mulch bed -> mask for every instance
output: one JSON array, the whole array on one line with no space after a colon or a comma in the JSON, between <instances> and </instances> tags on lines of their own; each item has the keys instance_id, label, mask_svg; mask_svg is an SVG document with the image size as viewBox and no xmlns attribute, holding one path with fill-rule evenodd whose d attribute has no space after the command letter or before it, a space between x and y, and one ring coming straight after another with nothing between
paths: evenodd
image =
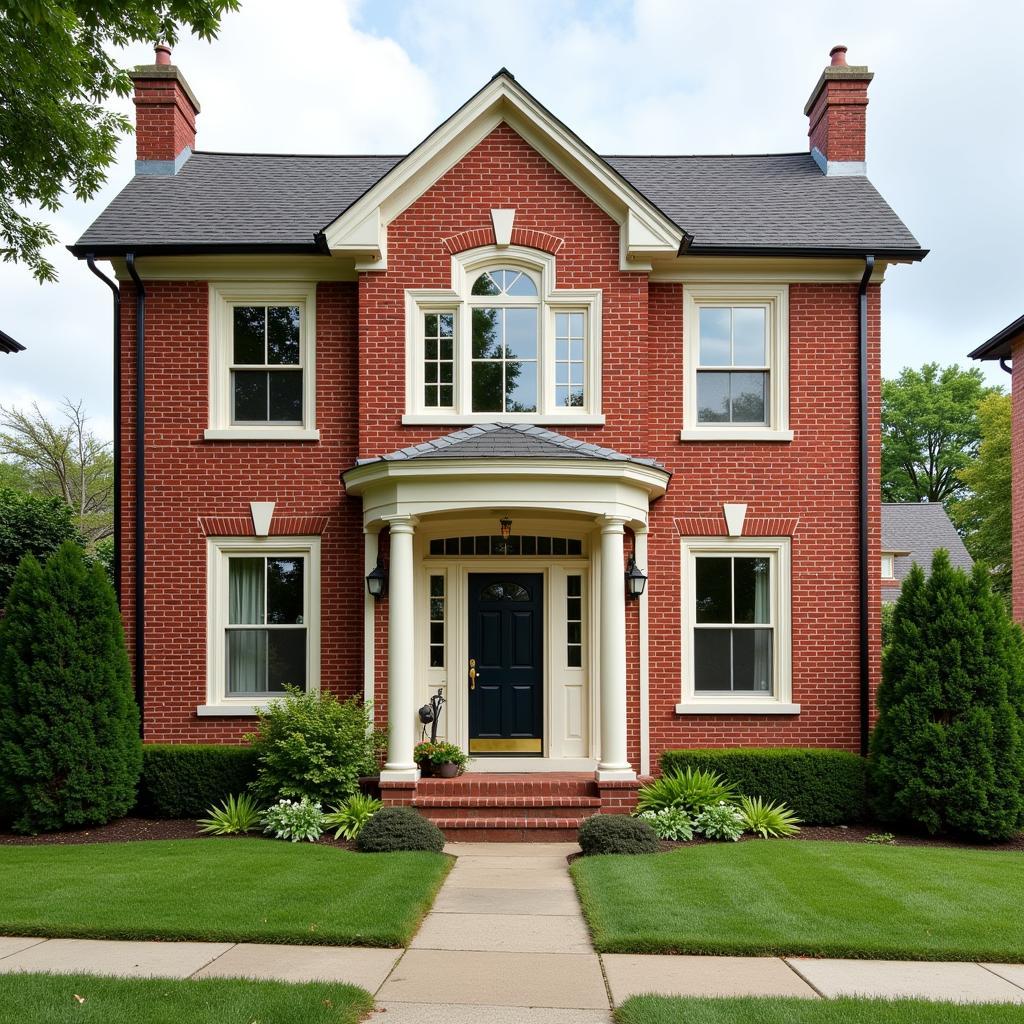
<instances>
[{"instance_id":1,"label":"mulch bed","mask_svg":"<svg viewBox=\"0 0 1024 1024\"><path fill-rule=\"evenodd\" d=\"M36 836L26 836L0 831L0 845L74 845L94 843L128 842L152 840L197 839L272 838L260 832L253 832L244 837L238 836L220 837L201 834L194 820L188 819L158 819L134 817L127 817L106 825L85 829L41 834ZM332 834L324 834L317 844L352 850L356 848L354 843L345 840L335 841Z\"/></svg>"}]
</instances>

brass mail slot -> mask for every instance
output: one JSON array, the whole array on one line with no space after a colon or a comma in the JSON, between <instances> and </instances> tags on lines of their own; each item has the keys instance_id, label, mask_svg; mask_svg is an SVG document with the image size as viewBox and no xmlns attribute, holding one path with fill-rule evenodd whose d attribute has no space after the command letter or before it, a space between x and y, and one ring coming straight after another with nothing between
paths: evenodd
<instances>
[{"instance_id":1,"label":"brass mail slot","mask_svg":"<svg viewBox=\"0 0 1024 1024\"><path fill-rule=\"evenodd\" d=\"M542 742L541 738L517 739L470 739L469 746L469 753L497 753L501 752L512 753L542 753Z\"/></svg>"}]
</instances>

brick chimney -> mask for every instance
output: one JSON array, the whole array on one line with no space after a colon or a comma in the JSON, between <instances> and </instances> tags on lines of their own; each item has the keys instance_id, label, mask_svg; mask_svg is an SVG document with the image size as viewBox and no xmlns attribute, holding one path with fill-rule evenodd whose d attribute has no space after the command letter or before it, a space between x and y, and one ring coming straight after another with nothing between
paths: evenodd
<instances>
[{"instance_id":1,"label":"brick chimney","mask_svg":"<svg viewBox=\"0 0 1024 1024\"><path fill-rule=\"evenodd\" d=\"M874 75L864 66L849 66L846 61L847 46L839 45L830 50L831 64L825 68L811 94L804 111L809 119L809 147L812 156L826 175L862 175L866 173L865 159L867 88Z\"/></svg>"},{"instance_id":2,"label":"brick chimney","mask_svg":"<svg viewBox=\"0 0 1024 1024\"><path fill-rule=\"evenodd\" d=\"M171 63L171 49L163 43L155 46L155 64L136 67L131 76L135 84L134 99L136 114L136 174L174 175L190 156L195 145L196 117L200 110L199 104L179 69Z\"/></svg>"}]
</instances>

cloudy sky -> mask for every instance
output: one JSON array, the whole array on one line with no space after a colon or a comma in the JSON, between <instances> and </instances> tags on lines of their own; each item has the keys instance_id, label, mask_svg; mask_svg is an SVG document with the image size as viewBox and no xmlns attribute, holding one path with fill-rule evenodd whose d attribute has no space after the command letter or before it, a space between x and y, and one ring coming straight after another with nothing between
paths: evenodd
<instances>
[{"instance_id":1,"label":"cloudy sky","mask_svg":"<svg viewBox=\"0 0 1024 1024\"><path fill-rule=\"evenodd\" d=\"M868 116L868 175L932 254L920 266L893 268L886 282L882 365L887 376L929 360L965 362L965 353L1024 311L1024 134L1020 130L1024 91L1018 63L1024 4L989 0L854 4L846 0L706 3L687 0L518 0L513 4L483 4L476 0L291 0L245 0L212 44L182 39L173 55L200 101L198 147L210 150L315 153L405 153L503 66L600 153L750 153L806 150L805 102L834 43L849 45L849 63L867 64L875 73ZM0 265L0 327L30 347L28 352L0 358L0 404L39 403L50 410L64 397L84 398L99 433L110 431L110 297L105 287L59 247L50 254L60 273L59 284L38 286L24 268ZM71 243L132 174L133 140L127 139L105 189L89 203L68 202L55 221L62 242ZM126 53L125 63L149 63L151 50ZM993 383L1008 379L989 363Z\"/></svg>"}]
</instances>

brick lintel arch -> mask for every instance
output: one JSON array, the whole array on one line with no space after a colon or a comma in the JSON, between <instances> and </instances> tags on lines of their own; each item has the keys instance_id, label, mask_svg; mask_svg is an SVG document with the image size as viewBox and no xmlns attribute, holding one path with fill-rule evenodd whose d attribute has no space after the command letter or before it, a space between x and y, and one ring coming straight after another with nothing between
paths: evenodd
<instances>
[{"instance_id":1,"label":"brick lintel arch","mask_svg":"<svg viewBox=\"0 0 1024 1024\"><path fill-rule=\"evenodd\" d=\"M472 249L496 245L496 240L492 225L485 228L469 229L443 239L441 244L444 250L452 256ZM543 251L555 256L565 246L565 239L547 232L536 229L513 227L510 244Z\"/></svg>"}]
</instances>

